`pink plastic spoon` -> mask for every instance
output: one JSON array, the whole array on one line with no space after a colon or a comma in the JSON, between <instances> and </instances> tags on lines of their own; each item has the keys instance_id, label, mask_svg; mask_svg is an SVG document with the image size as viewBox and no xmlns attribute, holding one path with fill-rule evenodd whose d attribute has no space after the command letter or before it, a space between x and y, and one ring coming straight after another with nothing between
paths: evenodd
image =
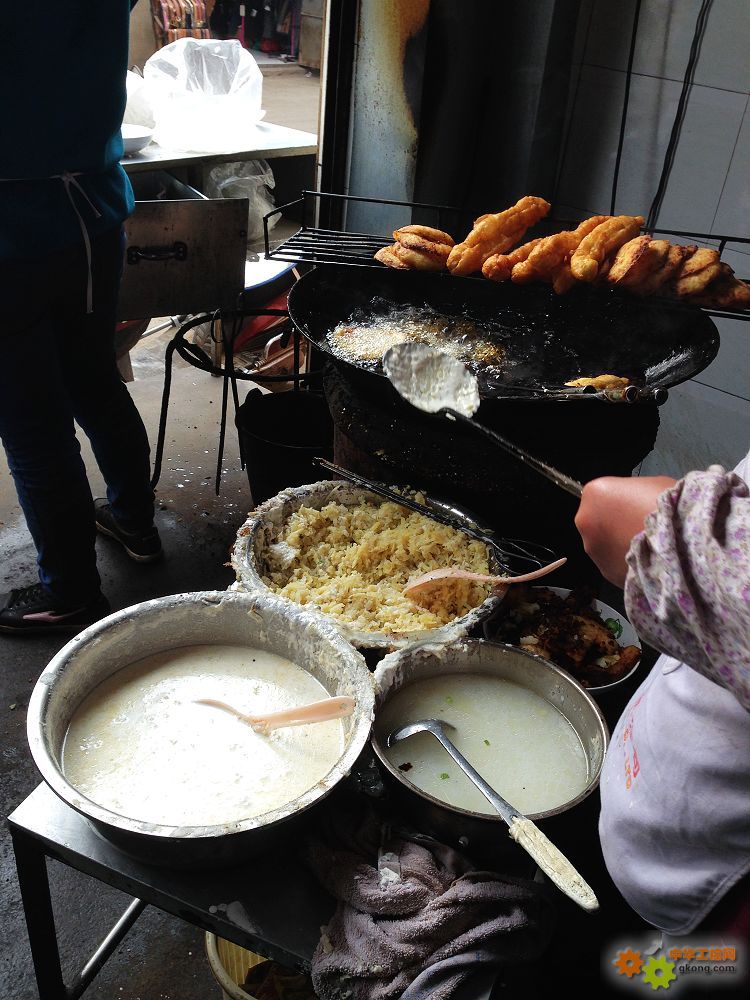
<instances>
[{"instance_id":1,"label":"pink plastic spoon","mask_svg":"<svg viewBox=\"0 0 750 1000\"><path fill-rule=\"evenodd\" d=\"M561 566L566 562L566 558L562 558L529 573L516 576L505 576L489 575L471 572L455 567L447 567L429 571L421 576L409 581L403 591L404 595L412 597L417 594L422 593L448 580L467 580L498 585L527 582L545 576Z\"/></svg>"},{"instance_id":2,"label":"pink plastic spoon","mask_svg":"<svg viewBox=\"0 0 750 1000\"><path fill-rule=\"evenodd\" d=\"M355 699L349 696L337 696L313 703L276 712L259 715L246 714L221 701L210 699L197 699L196 703L223 710L233 715L241 721L251 726L255 731L265 735L271 731L282 727L302 725L346 717L352 714L356 705Z\"/></svg>"}]
</instances>

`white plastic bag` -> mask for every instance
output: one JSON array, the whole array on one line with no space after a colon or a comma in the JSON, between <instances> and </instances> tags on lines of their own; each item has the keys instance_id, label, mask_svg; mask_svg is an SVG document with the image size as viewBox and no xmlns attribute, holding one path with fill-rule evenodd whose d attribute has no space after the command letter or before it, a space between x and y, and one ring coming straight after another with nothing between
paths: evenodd
<instances>
[{"instance_id":1,"label":"white plastic bag","mask_svg":"<svg viewBox=\"0 0 750 1000\"><path fill-rule=\"evenodd\" d=\"M155 142L169 150L195 152L225 152L258 142L255 127L265 113L261 110L262 90L262 74L253 56L236 40L182 38L160 49L147 60L144 66L144 78L155 101Z\"/></svg>"},{"instance_id":2,"label":"white plastic bag","mask_svg":"<svg viewBox=\"0 0 750 1000\"><path fill-rule=\"evenodd\" d=\"M262 238L264 231L262 217L276 207L272 193L275 183L271 167L265 160L258 160L216 165L209 171L204 193L210 198L249 198L247 237L249 243ZM268 225L270 231L279 219L278 214L269 219Z\"/></svg>"}]
</instances>

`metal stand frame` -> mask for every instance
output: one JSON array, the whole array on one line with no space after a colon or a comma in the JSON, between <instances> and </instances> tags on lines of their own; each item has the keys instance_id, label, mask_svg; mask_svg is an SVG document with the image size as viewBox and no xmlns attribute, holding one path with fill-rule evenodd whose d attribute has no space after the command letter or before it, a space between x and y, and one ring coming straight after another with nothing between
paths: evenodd
<instances>
[{"instance_id":1,"label":"metal stand frame","mask_svg":"<svg viewBox=\"0 0 750 1000\"><path fill-rule=\"evenodd\" d=\"M34 839L16 830L11 830L19 884L40 1000L78 1000L86 990L146 907L145 901L135 898L107 934L80 971L76 973L70 985L64 983L46 862L49 855Z\"/></svg>"},{"instance_id":2,"label":"metal stand frame","mask_svg":"<svg viewBox=\"0 0 750 1000\"><path fill-rule=\"evenodd\" d=\"M79 1000L146 907L150 905L291 968L308 972L321 929L335 908L335 903L289 846L266 852L262 858L249 857L245 866L225 869L162 869L127 855L93 829L85 818L58 798L43 782L8 817L32 958L40 1000ZM134 897L69 984L64 981L47 868L49 858Z\"/></svg>"}]
</instances>

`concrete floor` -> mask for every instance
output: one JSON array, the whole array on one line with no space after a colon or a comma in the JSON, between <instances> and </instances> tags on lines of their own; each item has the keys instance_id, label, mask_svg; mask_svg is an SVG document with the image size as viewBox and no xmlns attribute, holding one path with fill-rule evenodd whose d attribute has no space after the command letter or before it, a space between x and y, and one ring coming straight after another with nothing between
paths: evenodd
<instances>
[{"instance_id":1,"label":"concrete floor","mask_svg":"<svg viewBox=\"0 0 750 1000\"><path fill-rule=\"evenodd\" d=\"M176 359L163 468L157 491L157 521L167 557L154 567L141 567L131 562L117 545L103 538L96 543L103 588L114 610L148 599L188 591L225 588L234 581L232 571L225 565L231 544L251 505L247 474L240 467L237 437L230 415L219 497L214 490L222 382ZM149 907L85 994L87 1000L220 1000L222 993L205 958L203 932ZM25 716L31 690L48 661L68 640L52 637L0 638L0 811L6 817L40 782L27 748ZM77 972L126 905L126 897L57 863L49 864L64 971ZM0 996L5 1000L36 1000L38 995L32 969L10 838L4 824L0 836ZM319 76L292 64L264 73L264 102L267 121L318 133ZM0 458L0 593L36 581L35 553L17 502L3 452ZM131 353L135 378L130 388L155 446L164 371L164 351L170 332L144 338ZM83 450L94 496L104 496L103 482L85 441Z\"/></svg>"}]
</instances>

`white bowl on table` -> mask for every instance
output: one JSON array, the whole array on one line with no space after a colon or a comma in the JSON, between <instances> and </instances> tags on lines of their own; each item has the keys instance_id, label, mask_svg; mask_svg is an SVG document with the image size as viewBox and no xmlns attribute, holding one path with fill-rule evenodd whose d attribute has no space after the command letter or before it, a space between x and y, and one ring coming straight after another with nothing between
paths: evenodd
<instances>
[{"instance_id":1,"label":"white bowl on table","mask_svg":"<svg viewBox=\"0 0 750 1000\"><path fill-rule=\"evenodd\" d=\"M140 151L151 142L154 134L153 129L143 126L132 124L122 124L121 131L125 156L132 155Z\"/></svg>"}]
</instances>

